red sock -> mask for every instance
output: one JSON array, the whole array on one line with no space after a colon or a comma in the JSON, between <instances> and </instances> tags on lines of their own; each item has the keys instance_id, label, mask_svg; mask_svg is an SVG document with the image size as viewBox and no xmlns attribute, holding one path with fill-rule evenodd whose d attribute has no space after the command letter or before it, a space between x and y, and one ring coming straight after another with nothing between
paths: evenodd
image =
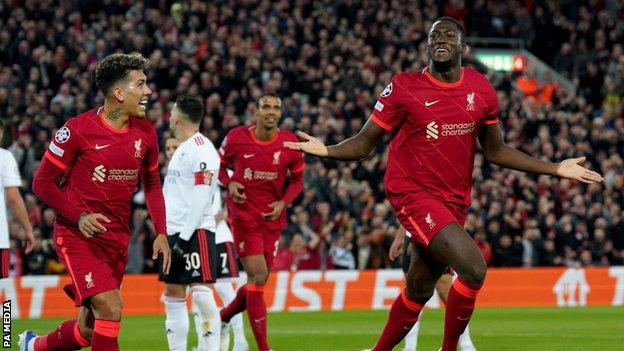
<instances>
[{"instance_id":1,"label":"red sock","mask_svg":"<svg viewBox=\"0 0 624 351\"><path fill-rule=\"evenodd\" d=\"M92 351L119 351L118 340L118 336L121 323L120 321L115 321L100 319L95 319L94 326L94 330L92 340Z\"/></svg>"},{"instance_id":2,"label":"red sock","mask_svg":"<svg viewBox=\"0 0 624 351\"><path fill-rule=\"evenodd\" d=\"M263 287L258 285L248 284L247 291L247 309L250 325L257 343L258 349L260 351L265 351L269 350L267 339L266 324L267 311L265 302L263 296Z\"/></svg>"},{"instance_id":3,"label":"red sock","mask_svg":"<svg viewBox=\"0 0 624 351\"><path fill-rule=\"evenodd\" d=\"M87 347L91 344L82 336L78 328L77 321L76 319L66 321L59 325L56 329L45 335L36 338L34 344L34 351L46 351L57 350L61 351L68 350L78 350L82 348Z\"/></svg>"},{"instance_id":4,"label":"red sock","mask_svg":"<svg viewBox=\"0 0 624 351\"><path fill-rule=\"evenodd\" d=\"M396 298L391 307L386 325L373 351L390 351L407 335L418 319L418 317L423 305L410 300L407 296L405 289L404 288L400 295Z\"/></svg>"},{"instance_id":5,"label":"red sock","mask_svg":"<svg viewBox=\"0 0 624 351\"><path fill-rule=\"evenodd\" d=\"M480 286L476 287L469 285L460 278L457 278L453 283L449 291L446 307L444 333L444 338L442 351L456 351L459 337L464 331L469 322L474 309L476 298L479 292Z\"/></svg>"},{"instance_id":6,"label":"red sock","mask_svg":"<svg viewBox=\"0 0 624 351\"><path fill-rule=\"evenodd\" d=\"M237 290L236 295L234 299L229 305L223 308L220 312L221 320L226 323L229 323L230 319L237 314L245 310L246 309L247 289L247 284L242 286Z\"/></svg>"}]
</instances>

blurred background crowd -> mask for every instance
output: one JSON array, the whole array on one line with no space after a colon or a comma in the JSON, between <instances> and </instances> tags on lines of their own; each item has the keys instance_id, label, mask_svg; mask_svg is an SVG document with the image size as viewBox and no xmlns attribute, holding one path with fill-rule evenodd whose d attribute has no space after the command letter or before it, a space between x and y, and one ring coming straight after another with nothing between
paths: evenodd
<instances>
[{"instance_id":1,"label":"blurred background crowd","mask_svg":"<svg viewBox=\"0 0 624 351\"><path fill-rule=\"evenodd\" d=\"M624 133L624 3L613 0L569 1L528 0L500 2L491 0L411 1L308 1L128 1L124 0L84 1L20 1L0 0L0 116L6 124L3 146L15 155L23 180L23 193L37 239L36 250L24 257L21 247L22 228L10 219L12 275L60 273L65 269L57 260L51 238L55 212L35 197L30 189L33 174L53 134L71 116L102 104L94 83L94 70L99 60L113 52L139 52L150 59L152 69L148 77L153 91L147 111L161 138L161 167L165 175L164 141L168 136L169 109L179 93L202 95L208 110L201 129L218 147L229 128L252 122L255 101L263 91L276 91L283 99L282 129L306 131L332 144L356 133L364 124L379 93L397 71L422 69L427 63L424 47L427 28L437 16L449 15L463 22L469 37L522 38L528 50L575 83L575 91L566 91L547 78L537 80L530 66L521 74L497 74L476 63L470 51L464 61L482 70L494 84L500 101L500 121L508 143L531 155L554 162L570 157L587 156L587 165L605 176L605 183L591 186L547 176L533 176L492 166L477 152L472 203L466 225L490 266L595 266L624 264L623 177ZM388 250L398 226L383 190L387 145L384 141L362 162L335 162L308 158L303 193L288 210L290 223L283 235L275 268L291 270L340 268L355 269L398 267L399 263L388 260ZM140 192L135 196L128 273L155 272L151 254L152 227Z\"/></svg>"}]
</instances>

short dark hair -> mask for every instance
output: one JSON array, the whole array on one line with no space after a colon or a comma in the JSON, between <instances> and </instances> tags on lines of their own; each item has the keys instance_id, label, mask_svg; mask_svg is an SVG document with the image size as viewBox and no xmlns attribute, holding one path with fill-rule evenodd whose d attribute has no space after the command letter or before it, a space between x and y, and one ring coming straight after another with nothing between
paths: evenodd
<instances>
[{"instance_id":1,"label":"short dark hair","mask_svg":"<svg viewBox=\"0 0 624 351\"><path fill-rule=\"evenodd\" d=\"M461 42L464 43L465 41L465 30L462 23L460 22L456 19L452 17L448 16L444 16L435 20L429 30L430 31L433 26L436 22L443 21L449 21L455 24L456 27L461 36Z\"/></svg>"},{"instance_id":2,"label":"short dark hair","mask_svg":"<svg viewBox=\"0 0 624 351\"><path fill-rule=\"evenodd\" d=\"M266 92L268 93L264 93L258 98L257 102L258 108L260 105L260 101L265 98L268 97L274 97L280 100L281 103L281 99L276 93L272 92Z\"/></svg>"},{"instance_id":3,"label":"short dark hair","mask_svg":"<svg viewBox=\"0 0 624 351\"><path fill-rule=\"evenodd\" d=\"M189 120L194 123L200 123L203 117L204 113L204 105L202 99L198 97L186 95L182 95L177 98L175 103L178 110Z\"/></svg>"},{"instance_id":4,"label":"short dark hair","mask_svg":"<svg viewBox=\"0 0 624 351\"><path fill-rule=\"evenodd\" d=\"M99 63L95 71L96 85L99 90L106 96L115 84L122 80L126 79L130 71L135 70L140 70L146 73L148 68L148 60L140 54L137 53L133 54L113 54L106 57Z\"/></svg>"}]
</instances>

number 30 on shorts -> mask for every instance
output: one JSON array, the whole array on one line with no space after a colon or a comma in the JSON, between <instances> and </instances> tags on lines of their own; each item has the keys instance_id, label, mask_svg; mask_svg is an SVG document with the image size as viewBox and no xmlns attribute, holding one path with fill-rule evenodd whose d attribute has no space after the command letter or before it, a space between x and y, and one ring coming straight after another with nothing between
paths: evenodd
<instances>
[{"instance_id":1,"label":"number 30 on shorts","mask_svg":"<svg viewBox=\"0 0 624 351\"><path fill-rule=\"evenodd\" d=\"M184 257L186 264L184 269L188 271L192 269L199 269L200 267L200 257L198 253L196 252L192 252L194 253L187 253L183 255L183 259Z\"/></svg>"}]
</instances>

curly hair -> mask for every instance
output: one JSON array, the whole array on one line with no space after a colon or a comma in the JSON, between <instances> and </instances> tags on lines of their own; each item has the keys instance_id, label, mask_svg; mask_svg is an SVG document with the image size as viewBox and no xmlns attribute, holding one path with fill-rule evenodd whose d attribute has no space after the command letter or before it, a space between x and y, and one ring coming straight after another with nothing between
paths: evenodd
<instances>
[{"instance_id":1,"label":"curly hair","mask_svg":"<svg viewBox=\"0 0 624 351\"><path fill-rule=\"evenodd\" d=\"M133 54L113 54L106 57L98 64L95 73L96 85L99 90L106 96L117 82L126 79L130 71L135 70L140 70L146 73L149 67L147 59L140 54L135 53Z\"/></svg>"}]
</instances>

